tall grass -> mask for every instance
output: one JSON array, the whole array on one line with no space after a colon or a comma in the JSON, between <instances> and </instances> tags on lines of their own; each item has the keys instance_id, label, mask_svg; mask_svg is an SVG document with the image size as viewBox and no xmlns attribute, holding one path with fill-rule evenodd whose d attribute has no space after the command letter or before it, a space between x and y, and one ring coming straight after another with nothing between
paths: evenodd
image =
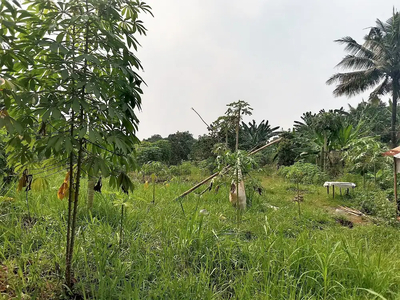
<instances>
[{"instance_id":1,"label":"tall grass","mask_svg":"<svg viewBox=\"0 0 400 300\"><path fill-rule=\"evenodd\" d=\"M263 177L265 192L262 196L253 194L252 205L243 213L239 231L236 225L236 211L228 202L229 186L222 186L218 194L209 192L200 197L192 193L183 200L186 216L182 214L179 204L172 199L191 186L192 182L174 182L167 186L161 183L156 184L157 202L152 204L152 191L139 184L129 200L131 205L124 213L124 238L119 248L120 208L113 206L111 194L106 184L101 195L97 193L91 212L82 204L79 209L74 266L74 293L85 299L398 299L400 295L400 233L394 227L365 224L349 229L336 223L327 207L335 204L322 187L300 186L305 192L301 220L293 201L293 186L284 182L277 177ZM63 279L67 202L56 199L56 191L62 179L61 175L50 183L50 191L30 192L30 211L34 223L26 223L27 214L24 193L13 193L14 201L0 201L0 292L6 300L9 296L21 299L27 294L33 299L60 299L64 296L62 286ZM198 212L205 208L210 214L204 215ZM87 196L82 189L82 197Z\"/></svg>"}]
</instances>

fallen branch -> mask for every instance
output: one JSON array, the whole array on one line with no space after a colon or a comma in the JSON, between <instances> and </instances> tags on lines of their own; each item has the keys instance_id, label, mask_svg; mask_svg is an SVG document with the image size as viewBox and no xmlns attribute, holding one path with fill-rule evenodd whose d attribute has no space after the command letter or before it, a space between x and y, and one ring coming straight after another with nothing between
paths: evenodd
<instances>
[{"instance_id":1,"label":"fallen branch","mask_svg":"<svg viewBox=\"0 0 400 300\"><path fill-rule=\"evenodd\" d=\"M340 209L350 214L358 216L362 216L365 217L366 215L360 211L347 207L341 206L339 206L339 210Z\"/></svg>"}]
</instances>

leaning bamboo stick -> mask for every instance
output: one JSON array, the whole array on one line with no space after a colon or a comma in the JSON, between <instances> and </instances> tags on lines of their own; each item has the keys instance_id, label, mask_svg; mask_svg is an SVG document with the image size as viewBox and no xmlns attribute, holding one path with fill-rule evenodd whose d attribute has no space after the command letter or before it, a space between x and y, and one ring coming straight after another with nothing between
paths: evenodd
<instances>
[{"instance_id":1,"label":"leaning bamboo stick","mask_svg":"<svg viewBox=\"0 0 400 300\"><path fill-rule=\"evenodd\" d=\"M220 172L217 172L213 174L197 184L176 198L177 199L182 198L188 194L192 192L207 182L220 174Z\"/></svg>"},{"instance_id":2,"label":"leaning bamboo stick","mask_svg":"<svg viewBox=\"0 0 400 300\"><path fill-rule=\"evenodd\" d=\"M250 151L250 155L253 155L259 152L272 145L281 141L282 139L283 138L279 138L275 140L255 150L251 152Z\"/></svg>"},{"instance_id":3,"label":"leaning bamboo stick","mask_svg":"<svg viewBox=\"0 0 400 300\"><path fill-rule=\"evenodd\" d=\"M178 200L184 197L192 192L210 180L217 176L222 172L226 172L230 167L228 164L221 172L217 172L208 177L191 188L176 198L175 200ZM282 138L279 138L275 140L253 151L249 153L249 155L253 155L274 144L280 142Z\"/></svg>"}]
</instances>

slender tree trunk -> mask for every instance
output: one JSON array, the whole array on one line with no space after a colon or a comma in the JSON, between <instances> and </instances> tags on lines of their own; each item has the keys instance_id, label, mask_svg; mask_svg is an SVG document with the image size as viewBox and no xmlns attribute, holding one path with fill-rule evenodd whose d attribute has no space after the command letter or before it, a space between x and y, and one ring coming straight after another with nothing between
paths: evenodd
<instances>
[{"instance_id":1,"label":"slender tree trunk","mask_svg":"<svg viewBox=\"0 0 400 300\"><path fill-rule=\"evenodd\" d=\"M327 148L327 141L326 132L324 135L323 155L323 170L325 173L326 169L326 164Z\"/></svg>"},{"instance_id":2,"label":"slender tree trunk","mask_svg":"<svg viewBox=\"0 0 400 300\"><path fill-rule=\"evenodd\" d=\"M74 246L75 236L76 220L78 201L79 197L80 179L81 174L82 156L83 140L81 139L79 143L79 145L78 160L77 165L76 184L75 189L73 205L72 220L70 231L70 241L68 255L67 260L68 258L70 272L69 277L70 281L66 283L69 288L72 288L71 272L72 268L71 268Z\"/></svg>"},{"instance_id":3,"label":"slender tree trunk","mask_svg":"<svg viewBox=\"0 0 400 300\"><path fill-rule=\"evenodd\" d=\"M72 260L74 247L75 235L76 219L80 185L81 171L82 163L83 141L82 137L79 141L79 148L78 152L76 178L76 183L74 191L74 199L72 203L69 203L69 217L70 221L68 225L69 229L69 242L68 242L66 262L67 263L66 270L66 285L71 289L73 284L72 279ZM89 23L87 20L85 31L85 44L84 53L88 55L89 43ZM80 106L80 129L83 125L84 121L84 113L82 103ZM86 86L85 83L82 87L80 96L83 103L85 100L85 90ZM83 70L83 77L86 81L87 65L87 60L85 59ZM86 0L86 13L90 12L89 11L88 4L88 0ZM72 217L70 210L70 204L72 204ZM69 198L72 202L72 195L70 194ZM74 124L72 121L72 127ZM72 169L72 166L69 167Z\"/></svg>"},{"instance_id":4,"label":"slender tree trunk","mask_svg":"<svg viewBox=\"0 0 400 300\"><path fill-rule=\"evenodd\" d=\"M227 150L228 148L228 127L226 127L225 130L225 143Z\"/></svg>"},{"instance_id":5,"label":"slender tree trunk","mask_svg":"<svg viewBox=\"0 0 400 300\"><path fill-rule=\"evenodd\" d=\"M124 210L124 205L121 205L121 213L120 228L120 235L119 244L119 248L121 248L123 237L123 226Z\"/></svg>"},{"instance_id":6,"label":"slender tree trunk","mask_svg":"<svg viewBox=\"0 0 400 300\"><path fill-rule=\"evenodd\" d=\"M392 148L395 148L397 145L397 134L396 130L397 116L397 108L398 94L399 88L398 80L397 78L393 78L393 89L392 110L391 129L391 134Z\"/></svg>"},{"instance_id":7,"label":"slender tree trunk","mask_svg":"<svg viewBox=\"0 0 400 300\"><path fill-rule=\"evenodd\" d=\"M395 148L397 145L397 134L396 130L397 112L397 102L399 94L399 79L396 75L393 79L393 89L392 110L391 130L392 148ZM397 192L397 181L396 158L394 158L394 195L397 206L397 214L399 217L400 209L400 202L398 201Z\"/></svg>"},{"instance_id":8,"label":"slender tree trunk","mask_svg":"<svg viewBox=\"0 0 400 300\"><path fill-rule=\"evenodd\" d=\"M66 260L65 279L67 286L70 286L72 281L71 274L71 262L69 259L71 228L72 206L73 198L72 200L73 194L73 190L74 180L73 173L74 153L75 152L71 151L69 159L69 183L68 206L67 228L66 247ZM72 110L70 122L70 138L73 139L74 134L75 112L76 111ZM76 34L75 30L75 26L73 26L72 31L72 61L75 61L75 46L76 42L75 35ZM73 85L72 92L72 97L76 97L75 82L74 77L72 77L73 82L72 87ZM76 67L75 62L72 67L72 74L76 74Z\"/></svg>"},{"instance_id":9,"label":"slender tree trunk","mask_svg":"<svg viewBox=\"0 0 400 300\"><path fill-rule=\"evenodd\" d=\"M28 191L24 192L26 193L26 202L27 208L28 218L28 222L31 222L30 210L29 209L28 195Z\"/></svg>"},{"instance_id":10,"label":"slender tree trunk","mask_svg":"<svg viewBox=\"0 0 400 300\"><path fill-rule=\"evenodd\" d=\"M65 278L67 286L70 287L72 282L71 273L71 264L69 252L70 252L71 229L72 208L73 198L72 200L73 194L73 183L74 185L73 176L73 169L74 155L72 150L70 154L69 169L69 183L68 208L67 229L66 252L66 263ZM73 138L74 130L75 115L74 111L72 111L70 131L70 137Z\"/></svg>"},{"instance_id":11,"label":"slender tree trunk","mask_svg":"<svg viewBox=\"0 0 400 300\"><path fill-rule=\"evenodd\" d=\"M324 172L323 159L324 153L324 149L325 148L321 147L321 151L319 159L319 165Z\"/></svg>"},{"instance_id":12,"label":"slender tree trunk","mask_svg":"<svg viewBox=\"0 0 400 300\"><path fill-rule=\"evenodd\" d=\"M397 216L399 216L400 214L399 203L397 199L397 171L398 173L396 159L397 158L393 157L394 167L394 198L396 202L397 206Z\"/></svg>"},{"instance_id":13,"label":"slender tree trunk","mask_svg":"<svg viewBox=\"0 0 400 300\"><path fill-rule=\"evenodd\" d=\"M239 133L240 119L240 115L241 111L239 106L238 113L236 127L236 144L235 149L236 153L238 151L239 137Z\"/></svg>"},{"instance_id":14,"label":"slender tree trunk","mask_svg":"<svg viewBox=\"0 0 400 300\"><path fill-rule=\"evenodd\" d=\"M239 202L239 169L237 166L236 173L236 199L237 217L237 227L239 230L240 224L241 210Z\"/></svg>"},{"instance_id":15,"label":"slender tree trunk","mask_svg":"<svg viewBox=\"0 0 400 300\"><path fill-rule=\"evenodd\" d=\"M152 194L152 203L155 204L155 195L156 181L156 177L154 173L152 175L152 189L153 187Z\"/></svg>"},{"instance_id":16,"label":"slender tree trunk","mask_svg":"<svg viewBox=\"0 0 400 300\"><path fill-rule=\"evenodd\" d=\"M95 182L93 178L88 175L87 193L88 196L87 201L87 205L88 209L92 209L94 196L94 190Z\"/></svg>"},{"instance_id":17,"label":"slender tree trunk","mask_svg":"<svg viewBox=\"0 0 400 300\"><path fill-rule=\"evenodd\" d=\"M239 167L241 166L238 166L236 170L236 180L237 206L237 222L238 230L240 225L241 210L239 202ZM237 119L236 126L236 142L235 149L236 155L238 152L239 132L240 118L240 108L239 106Z\"/></svg>"}]
</instances>

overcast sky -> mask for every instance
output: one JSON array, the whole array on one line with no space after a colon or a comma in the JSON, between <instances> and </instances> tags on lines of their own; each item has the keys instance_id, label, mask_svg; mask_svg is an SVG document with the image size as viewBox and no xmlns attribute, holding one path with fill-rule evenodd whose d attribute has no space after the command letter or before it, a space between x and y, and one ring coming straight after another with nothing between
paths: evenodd
<instances>
[{"instance_id":1,"label":"overcast sky","mask_svg":"<svg viewBox=\"0 0 400 300\"><path fill-rule=\"evenodd\" d=\"M325 81L338 70L335 66L345 54L343 46L332 41L345 36L350 36L361 42L369 27L374 25L377 18L386 21L392 14L394 2L386 0L272 0L148 0L155 17L141 15L149 34L140 39L142 46L138 54L145 70L142 75L148 86L144 88L138 136L143 139L159 133L164 137L177 131L189 131L196 137L207 132L206 127L190 108L194 107L209 124L226 111L226 104L239 100L246 100L254 109L252 117L246 117L245 122L254 119L259 123L265 118L274 126L280 126L286 129L291 128L294 120L299 120L302 113L308 111L317 112L321 109L347 107L347 103L355 105L362 100L362 96L351 98L333 98L332 93L334 86L326 86Z\"/></svg>"}]
</instances>

